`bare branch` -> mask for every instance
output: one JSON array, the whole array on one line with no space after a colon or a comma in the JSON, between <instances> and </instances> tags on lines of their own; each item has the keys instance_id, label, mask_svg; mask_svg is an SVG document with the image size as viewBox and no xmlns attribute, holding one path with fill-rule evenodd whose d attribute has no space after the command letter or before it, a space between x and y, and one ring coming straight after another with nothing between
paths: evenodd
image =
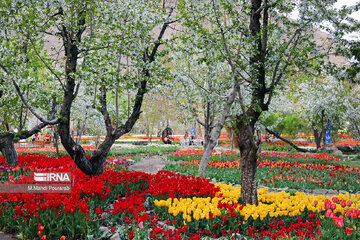
<instances>
[{"instance_id":1,"label":"bare branch","mask_svg":"<svg viewBox=\"0 0 360 240\"><path fill-rule=\"evenodd\" d=\"M31 130L23 132L25 131L23 131L20 133L19 133L15 135L21 139L25 139L31 136L36 133L42 131L40 130L49 124L43 122L38 125L34 127ZM50 117L50 120L54 119L56 112L56 99L54 98L53 97L52 106Z\"/></svg>"},{"instance_id":2,"label":"bare branch","mask_svg":"<svg viewBox=\"0 0 360 240\"><path fill-rule=\"evenodd\" d=\"M205 124L198 119L197 118L197 122L204 127L206 127Z\"/></svg>"},{"instance_id":3,"label":"bare branch","mask_svg":"<svg viewBox=\"0 0 360 240\"><path fill-rule=\"evenodd\" d=\"M238 119L229 119L224 122L226 123L236 121Z\"/></svg>"},{"instance_id":4,"label":"bare branch","mask_svg":"<svg viewBox=\"0 0 360 240\"><path fill-rule=\"evenodd\" d=\"M242 72L237 71L233 63L231 55L226 41L224 29L222 28L218 15L215 4L215 0L212 0L214 12L215 12L216 21L220 29L222 40L223 45L226 53L227 60L232 70L232 74L235 80L237 78L236 75L236 73L241 77L246 80L246 78L240 73Z\"/></svg>"},{"instance_id":5,"label":"bare branch","mask_svg":"<svg viewBox=\"0 0 360 240\"><path fill-rule=\"evenodd\" d=\"M36 54L43 63L47 69L49 69L52 74L56 77L61 85L62 88L65 92L65 88L60 78L55 72L44 60L40 55L35 46L31 38L29 37L30 42L32 45L34 49Z\"/></svg>"},{"instance_id":6,"label":"bare branch","mask_svg":"<svg viewBox=\"0 0 360 240\"><path fill-rule=\"evenodd\" d=\"M108 134L112 134L113 130L113 129L109 113L108 113L106 101L106 90L105 86L101 86L103 87L100 87L101 94L100 96L101 108L101 112L103 116L105 122L106 128Z\"/></svg>"},{"instance_id":7,"label":"bare branch","mask_svg":"<svg viewBox=\"0 0 360 240\"><path fill-rule=\"evenodd\" d=\"M115 99L116 117L116 122L115 131L118 128L119 124L119 109L118 98L119 88L119 84L117 84L116 89ZM122 55L120 54L118 58L117 75L118 77L120 73L120 67L121 59ZM121 45L122 47L122 42Z\"/></svg>"},{"instance_id":8,"label":"bare branch","mask_svg":"<svg viewBox=\"0 0 360 240\"><path fill-rule=\"evenodd\" d=\"M155 59L155 55L159 47L162 43L161 44L161 39L162 39L166 29L167 29L168 25L169 25L176 22L180 20L180 18L172 21L166 22L163 25L161 29L158 37L155 43L155 45L149 57L150 62L151 62ZM168 18L170 18L173 12L174 8L172 7L171 6L170 11L168 15Z\"/></svg>"},{"instance_id":9,"label":"bare branch","mask_svg":"<svg viewBox=\"0 0 360 240\"><path fill-rule=\"evenodd\" d=\"M276 133L272 131L267 128L265 128L266 131L282 140L283 141L287 143L291 146L298 151L303 152L309 152L309 150L297 147L297 146L288 140L284 138L281 137L280 134Z\"/></svg>"},{"instance_id":10,"label":"bare branch","mask_svg":"<svg viewBox=\"0 0 360 240\"><path fill-rule=\"evenodd\" d=\"M272 84L269 90L269 95L268 99L267 104L270 104L272 97L274 93L275 86L279 83L284 73L288 66L289 66L292 55L289 55L282 69L276 79L273 85ZM298 42L299 38L299 36L298 36L294 44L292 49L296 49L295 48Z\"/></svg>"},{"instance_id":11,"label":"bare branch","mask_svg":"<svg viewBox=\"0 0 360 240\"><path fill-rule=\"evenodd\" d=\"M8 71L6 67L1 63L0 62L0 67L5 71L3 72L8 73Z\"/></svg>"},{"instance_id":12,"label":"bare branch","mask_svg":"<svg viewBox=\"0 0 360 240\"><path fill-rule=\"evenodd\" d=\"M210 94L214 94L221 98L225 99L226 98L228 97L226 96L221 95L214 91L209 90L204 87L199 83L189 74L187 74L187 78L188 77L200 88L206 92Z\"/></svg>"},{"instance_id":13,"label":"bare branch","mask_svg":"<svg viewBox=\"0 0 360 240\"><path fill-rule=\"evenodd\" d=\"M27 107L34 116L44 123L51 125L57 124L60 120L60 118L55 119L51 119L49 120L41 116L41 114L37 113L33 107L29 105L25 98L21 92L21 91L18 85L15 80L12 80L14 86L17 92L25 106Z\"/></svg>"},{"instance_id":14,"label":"bare branch","mask_svg":"<svg viewBox=\"0 0 360 240\"><path fill-rule=\"evenodd\" d=\"M298 37L299 34L302 29L311 22L311 19L304 24L304 25L299 28L295 30L294 34L292 35L285 48L286 51L297 36ZM270 88L273 86L274 86L275 83L278 70L279 67L282 59L282 55L277 62L274 70L272 78L272 82ZM294 50L294 45L293 48Z\"/></svg>"},{"instance_id":15,"label":"bare branch","mask_svg":"<svg viewBox=\"0 0 360 240\"><path fill-rule=\"evenodd\" d=\"M247 79L237 72L232 60L228 46L226 41L225 34L221 25L216 8L216 5L215 0L212 0L214 12L215 12L216 21L221 31L222 40L226 53L228 61L232 70L232 74L234 79L234 91L238 93L240 102L240 105L243 112L244 117L244 121L247 121L247 126L250 136L252 136L252 134L248 120L247 113L245 110L244 103L240 88L239 81L238 82L236 73L238 73L244 80ZM254 140L252 137L250 138L253 148L257 148Z\"/></svg>"}]
</instances>

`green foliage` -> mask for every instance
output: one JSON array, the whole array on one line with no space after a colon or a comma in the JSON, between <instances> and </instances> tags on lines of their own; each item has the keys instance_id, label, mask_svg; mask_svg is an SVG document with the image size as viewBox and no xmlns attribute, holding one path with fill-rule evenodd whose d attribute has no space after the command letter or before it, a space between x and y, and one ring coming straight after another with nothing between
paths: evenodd
<instances>
[{"instance_id":1,"label":"green foliage","mask_svg":"<svg viewBox=\"0 0 360 240\"><path fill-rule=\"evenodd\" d=\"M296 116L292 115L290 116L285 116L276 129L277 129L278 132L294 136L296 134L301 130L304 128L305 124L304 125L304 120Z\"/></svg>"}]
</instances>

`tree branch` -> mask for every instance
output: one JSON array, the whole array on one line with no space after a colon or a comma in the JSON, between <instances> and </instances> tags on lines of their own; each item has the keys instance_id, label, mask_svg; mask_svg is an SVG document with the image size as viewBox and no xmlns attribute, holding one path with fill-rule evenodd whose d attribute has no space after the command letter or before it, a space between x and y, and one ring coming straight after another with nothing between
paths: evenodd
<instances>
[{"instance_id":1,"label":"tree branch","mask_svg":"<svg viewBox=\"0 0 360 240\"><path fill-rule=\"evenodd\" d=\"M241 73L237 71L233 63L229 49L226 41L224 29L222 28L215 5L216 5L214 0L212 0L214 12L215 13L216 21L220 29L222 40L223 45L226 53L226 57L229 64L232 70L232 74L235 79L236 79L236 73L240 76L245 80L247 80Z\"/></svg>"},{"instance_id":2,"label":"tree branch","mask_svg":"<svg viewBox=\"0 0 360 240\"><path fill-rule=\"evenodd\" d=\"M113 129L109 113L108 113L106 101L106 90L105 86L102 86L100 89L101 93L100 96L101 108L101 112L103 116L105 122L106 128L108 134L112 134L113 130Z\"/></svg>"},{"instance_id":3,"label":"tree branch","mask_svg":"<svg viewBox=\"0 0 360 240\"><path fill-rule=\"evenodd\" d=\"M198 119L197 118L197 122L204 127L205 127L205 124Z\"/></svg>"},{"instance_id":4,"label":"tree branch","mask_svg":"<svg viewBox=\"0 0 360 240\"><path fill-rule=\"evenodd\" d=\"M32 45L36 54L43 63L48 70L49 68L49 70L58 80L61 85L62 88L65 92L65 88L60 78L54 71L44 60L40 55L35 46L31 38L29 37L30 42Z\"/></svg>"},{"instance_id":5,"label":"tree branch","mask_svg":"<svg viewBox=\"0 0 360 240\"><path fill-rule=\"evenodd\" d=\"M284 138L282 138L279 134L272 131L267 128L265 128L266 131L275 136L286 143L287 143L291 146L298 151L303 152L309 152L309 150L297 147L297 146L288 140Z\"/></svg>"},{"instance_id":6,"label":"tree branch","mask_svg":"<svg viewBox=\"0 0 360 240\"><path fill-rule=\"evenodd\" d=\"M274 3L269 5L267 2L267 0L264 5L263 5L259 8L256 10L255 14L259 14L262 10L267 8L271 8L275 6L276 6L276 5L279 1L279 0L275 2Z\"/></svg>"},{"instance_id":7,"label":"tree branch","mask_svg":"<svg viewBox=\"0 0 360 240\"><path fill-rule=\"evenodd\" d=\"M31 136L36 133L42 131L40 130L49 124L43 122L38 125L32 128L31 130L27 131L22 131L19 133L15 135L21 139L25 139ZM56 112L56 99L54 98L52 103L52 107L51 111L50 120L54 119Z\"/></svg>"},{"instance_id":8,"label":"tree branch","mask_svg":"<svg viewBox=\"0 0 360 240\"><path fill-rule=\"evenodd\" d=\"M49 120L43 117L35 111L35 109L31 106L29 104L26 100L21 92L21 91L18 85L15 80L12 80L14 86L17 92L25 106L27 107L34 116L44 123L51 125L57 124L60 120L60 118L55 119L51 119Z\"/></svg>"},{"instance_id":9,"label":"tree branch","mask_svg":"<svg viewBox=\"0 0 360 240\"><path fill-rule=\"evenodd\" d=\"M6 67L1 63L0 62L0 66L4 71L4 72L8 74L8 71Z\"/></svg>"}]
</instances>

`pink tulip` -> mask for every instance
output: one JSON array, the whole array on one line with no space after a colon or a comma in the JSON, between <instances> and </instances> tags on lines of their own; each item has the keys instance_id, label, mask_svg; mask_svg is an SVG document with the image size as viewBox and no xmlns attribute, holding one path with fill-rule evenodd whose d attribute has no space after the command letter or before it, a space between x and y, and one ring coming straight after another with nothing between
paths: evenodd
<instances>
[{"instance_id":1,"label":"pink tulip","mask_svg":"<svg viewBox=\"0 0 360 240\"><path fill-rule=\"evenodd\" d=\"M339 218L341 217L336 217L334 216L333 218L334 222L336 225L337 226L340 228L342 228L344 225L343 219Z\"/></svg>"},{"instance_id":2,"label":"pink tulip","mask_svg":"<svg viewBox=\"0 0 360 240\"><path fill-rule=\"evenodd\" d=\"M336 215L332 212L331 208L330 210L329 208L325 214L325 217L332 218Z\"/></svg>"}]
</instances>

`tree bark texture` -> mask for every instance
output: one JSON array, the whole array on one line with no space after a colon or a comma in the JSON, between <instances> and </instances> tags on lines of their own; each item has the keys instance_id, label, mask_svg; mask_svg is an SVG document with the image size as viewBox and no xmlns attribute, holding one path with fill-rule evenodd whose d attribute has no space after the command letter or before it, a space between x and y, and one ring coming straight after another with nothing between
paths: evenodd
<instances>
[{"instance_id":1,"label":"tree bark texture","mask_svg":"<svg viewBox=\"0 0 360 240\"><path fill-rule=\"evenodd\" d=\"M40 132L42 128L43 128L48 125L45 123L41 123L28 131L23 131L19 133L15 133L9 132L1 135L0 138L0 150L2 154L5 159L5 162L14 166L18 163L18 156L16 152L16 150L13 143L14 138L17 137L20 139L24 139L28 138L34 134ZM53 118L55 114L55 103L53 103L53 109L51 118Z\"/></svg>"},{"instance_id":2,"label":"tree bark texture","mask_svg":"<svg viewBox=\"0 0 360 240\"><path fill-rule=\"evenodd\" d=\"M313 125L313 132L316 145L316 149L319 150L321 147L321 133L320 135L318 131Z\"/></svg>"},{"instance_id":3,"label":"tree bark texture","mask_svg":"<svg viewBox=\"0 0 360 240\"><path fill-rule=\"evenodd\" d=\"M16 135L12 133L8 133L8 134L0 136L0 150L4 158L6 163L11 165L14 166L18 163L18 156L13 143L13 140L15 136Z\"/></svg>"},{"instance_id":4,"label":"tree bark texture","mask_svg":"<svg viewBox=\"0 0 360 240\"><path fill-rule=\"evenodd\" d=\"M256 172L257 152L258 148L254 148L250 140L254 136L249 131L247 125L241 125L243 126L238 126L237 130L237 135L240 140L239 148L241 153L241 198L242 204L253 204L258 205L257 191L256 176Z\"/></svg>"}]
</instances>

